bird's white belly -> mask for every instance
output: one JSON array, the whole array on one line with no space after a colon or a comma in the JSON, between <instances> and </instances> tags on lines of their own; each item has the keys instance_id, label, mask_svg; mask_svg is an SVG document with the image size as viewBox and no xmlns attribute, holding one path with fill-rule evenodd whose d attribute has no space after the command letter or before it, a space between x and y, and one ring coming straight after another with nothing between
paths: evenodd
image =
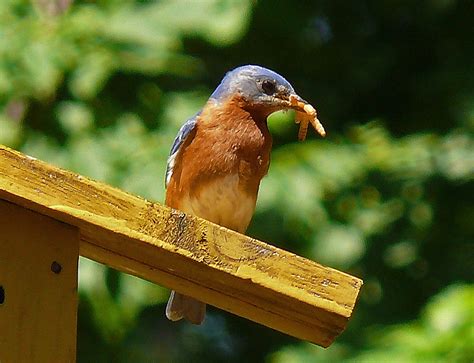
<instances>
[{"instance_id":1,"label":"bird's white belly","mask_svg":"<svg viewBox=\"0 0 474 363\"><path fill-rule=\"evenodd\" d=\"M249 224L255 209L256 200L242 190L239 186L239 176L235 174L217 179L208 183L199 192L197 196L189 195L182 200L181 209L186 212L190 213L225 227L244 233Z\"/></svg>"}]
</instances>

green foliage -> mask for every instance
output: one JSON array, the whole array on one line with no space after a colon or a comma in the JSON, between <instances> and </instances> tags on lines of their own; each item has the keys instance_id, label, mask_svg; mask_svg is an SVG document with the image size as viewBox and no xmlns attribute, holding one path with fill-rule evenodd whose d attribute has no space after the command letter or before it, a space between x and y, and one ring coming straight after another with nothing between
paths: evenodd
<instances>
[{"instance_id":1,"label":"green foliage","mask_svg":"<svg viewBox=\"0 0 474 363\"><path fill-rule=\"evenodd\" d=\"M96 97L109 77L116 72L135 72L152 75L164 72L183 74L191 74L196 71L196 61L191 57L182 53L181 37L186 34L198 35L217 45L224 45L237 39L242 33L249 6L244 3L239 6L236 2L202 1L198 3L185 1L165 1L140 4L132 2L110 2L101 6L89 4L77 4L61 16L52 17L45 13L40 5L34 8L26 1L4 1L0 6L2 35L0 45L0 94L6 94L8 98L35 98L42 101L54 96L67 74L67 87L74 97L85 99Z\"/></svg>"},{"instance_id":2,"label":"green foliage","mask_svg":"<svg viewBox=\"0 0 474 363\"><path fill-rule=\"evenodd\" d=\"M360 362L433 362L469 362L474 355L474 348L472 344L474 337L474 314L472 309L474 301L474 287L467 285L453 285L433 297L424 309L419 319L413 322L392 326L385 327L369 334L371 343L362 351L354 356L349 354L349 350L341 344L336 343L334 347L327 351L322 351L309 344L284 348L273 356L271 362L276 363L292 363L313 361L318 358L323 361Z\"/></svg>"},{"instance_id":3,"label":"green foliage","mask_svg":"<svg viewBox=\"0 0 474 363\"><path fill-rule=\"evenodd\" d=\"M468 1L454 1L393 4L387 1L325 2L267 2L216 0L188 1L43 1L6 0L0 3L0 141L34 156L159 202L164 199L164 172L169 148L180 125L201 107L226 70L244 63L260 63L283 73L305 99L313 100L330 136L325 141L312 136L304 143L295 142L297 129L291 112L272 115L269 122L275 144L269 176L262 182L256 214L248 234L364 278L365 282L358 306L346 332L327 350L290 338L212 308L203 327L168 323L163 314L167 290L84 259L80 263L79 361L197 361L247 361L298 362L319 361L468 362L473 360L473 235L474 208L472 203L474 171L474 51Z\"/></svg>"}]
</instances>

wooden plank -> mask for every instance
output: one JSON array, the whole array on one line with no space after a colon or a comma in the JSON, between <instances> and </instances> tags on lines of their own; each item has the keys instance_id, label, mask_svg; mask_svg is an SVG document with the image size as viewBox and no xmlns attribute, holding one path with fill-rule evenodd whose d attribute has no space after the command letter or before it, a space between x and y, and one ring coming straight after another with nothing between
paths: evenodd
<instances>
[{"instance_id":1,"label":"wooden plank","mask_svg":"<svg viewBox=\"0 0 474 363\"><path fill-rule=\"evenodd\" d=\"M0 305L0 362L26 362L30 363L57 362L74 362L76 358L77 306L77 266L79 254L79 234L76 228L8 202L0 200L0 284L4 296Z\"/></svg>"},{"instance_id":2,"label":"wooden plank","mask_svg":"<svg viewBox=\"0 0 474 363\"><path fill-rule=\"evenodd\" d=\"M5 147L0 147L0 197L10 201L78 227L81 234L80 254L126 272L190 295L210 304L278 330L323 346L328 346L345 327L351 315L362 283L360 279L320 265L314 262L203 220L129 194L112 187L54 167Z\"/></svg>"}]
</instances>

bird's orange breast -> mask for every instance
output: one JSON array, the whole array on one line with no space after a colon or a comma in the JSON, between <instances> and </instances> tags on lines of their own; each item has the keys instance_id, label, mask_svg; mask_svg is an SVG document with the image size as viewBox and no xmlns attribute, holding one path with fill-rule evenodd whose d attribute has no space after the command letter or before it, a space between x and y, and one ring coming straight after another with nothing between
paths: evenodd
<instances>
[{"instance_id":1,"label":"bird's orange breast","mask_svg":"<svg viewBox=\"0 0 474 363\"><path fill-rule=\"evenodd\" d=\"M235 104L229 104L219 107L211 106L204 109L198 120L195 131L185 142L177 155L173 172L166 192L166 204L170 206L196 215L232 229L244 232L252 216L255 206L260 181L268 171L272 141L265 118L259 118Z\"/></svg>"}]
</instances>

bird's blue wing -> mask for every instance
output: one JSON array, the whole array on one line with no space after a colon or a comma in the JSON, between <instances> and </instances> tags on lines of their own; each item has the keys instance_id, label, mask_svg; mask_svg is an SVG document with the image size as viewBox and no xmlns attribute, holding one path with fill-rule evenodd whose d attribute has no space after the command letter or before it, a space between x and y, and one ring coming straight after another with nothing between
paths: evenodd
<instances>
[{"instance_id":1,"label":"bird's blue wing","mask_svg":"<svg viewBox=\"0 0 474 363\"><path fill-rule=\"evenodd\" d=\"M175 139L171 148L167 163L166 173L165 178L165 185L167 186L172 176L173 170L175 163L175 159L179 151L181 146L184 142L188 136L194 129L196 125L197 119L201 112L200 111L192 117L186 121L180 129Z\"/></svg>"}]
</instances>

